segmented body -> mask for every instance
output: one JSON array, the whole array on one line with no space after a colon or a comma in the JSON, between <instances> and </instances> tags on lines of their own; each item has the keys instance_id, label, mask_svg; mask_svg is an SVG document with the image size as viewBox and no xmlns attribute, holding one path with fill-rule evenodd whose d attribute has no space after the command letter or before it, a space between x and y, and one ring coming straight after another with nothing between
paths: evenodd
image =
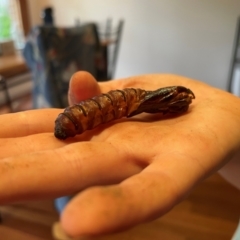
<instances>
[{"instance_id":1,"label":"segmented body","mask_svg":"<svg viewBox=\"0 0 240 240\"><path fill-rule=\"evenodd\" d=\"M155 91L146 91L141 89L129 88L121 90L113 90L107 93L82 101L78 104L66 108L63 113L59 114L59 115L55 122L55 137L62 139L75 136L76 134L80 134L87 130L93 129L101 124L107 123L113 120L122 118L123 117L130 117L142 112L153 113L161 112L164 113L170 112L175 113L181 113L186 111L191 101L195 97L191 90L180 86L172 86L174 87L161 88Z\"/></svg>"}]
</instances>

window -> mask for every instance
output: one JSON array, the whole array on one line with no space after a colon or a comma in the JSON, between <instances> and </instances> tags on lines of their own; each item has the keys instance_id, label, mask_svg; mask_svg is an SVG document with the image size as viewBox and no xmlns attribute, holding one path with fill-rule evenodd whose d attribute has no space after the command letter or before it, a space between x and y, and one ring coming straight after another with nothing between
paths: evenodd
<instances>
[{"instance_id":1,"label":"window","mask_svg":"<svg viewBox=\"0 0 240 240\"><path fill-rule=\"evenodd\" d=\"M13 39L15 43L16 48L22 48L24 44L24 35L26 35L29 29L27 9L27 5L26 0L0 0L0 40Z\"/></svg>"}]
</instances>

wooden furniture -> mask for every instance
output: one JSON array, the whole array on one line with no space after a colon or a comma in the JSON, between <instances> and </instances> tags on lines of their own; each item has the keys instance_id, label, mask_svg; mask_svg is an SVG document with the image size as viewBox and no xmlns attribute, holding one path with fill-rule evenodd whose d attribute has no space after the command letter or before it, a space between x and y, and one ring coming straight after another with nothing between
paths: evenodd
<instances>
[{"instance_id":1,"label":"wooden furniture","mask_svg":"<svg viewBox=\"0 0 240 240\"><path fill-rule=\"evenodd\" d=\"M215 174L200 184L190 193L188 197L168 213L162 217L152 222L140 225L132 229L122 233L93 238L82 237L75 239L88 240L230 240L238 224L240 208L240 192L220 177L219 175ZM0 226L0 239L3 240L9 239L14 240L50 240L57 239L59 240L68 239L60 230L58 224L54 224L60 219L56 212L52 201L45 201L37 202L33 202L21 203L4 206L0 206L0 211L2 212L3 222ZM54 234L55 238L52 237L52 229Z\"/></svg>"},{"instance_id":2,"label":"wooden furniture","mask_svg":"<svg viewBox=\"0 0 240 240\"><path fill-rule=\"evenodd\" d=\"M15 55L4 56L0 56L0 75L1 75L5 78L13 77L14 76L24 73L28 72L28 69L23 58L20 53L16 53Z\"/></svg>"},{"instance_id":3,"label":"wooden furniture","mask_svg":"<svg viewBox=\"0 0 240 240\"><path fill-rule=\"evenodd\" d=\"M22 100L28 95L28 99L31 92L31 76L29 76L29 71L27 67L23 58L20 53L16 52L16 54L7 56L0 56L0 90L2 93L0 96L0 106L7 109L2 112L9 112L20 111L20 108L16 106L20 106Z\"/></svg>"}]
</instances>

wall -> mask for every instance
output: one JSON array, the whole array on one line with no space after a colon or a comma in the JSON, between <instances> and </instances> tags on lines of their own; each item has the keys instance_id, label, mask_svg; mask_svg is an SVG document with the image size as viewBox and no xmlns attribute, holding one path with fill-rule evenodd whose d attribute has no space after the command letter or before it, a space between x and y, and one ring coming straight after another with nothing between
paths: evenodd
<instances>
[{"instance_id":1,"label":"wall","mask_svg":"<svg viewBox=\"0 0 240 240\"><path fill-rule=\"evenodd\" d=\"M78 17L82 21L105 21L109 16L116 20L121 18L125 19L125 25L119 57L116 78L145 73L167 72L179 74L198 79L209 83L220 88L226 88L231 58L237 19L240 12L240 0L128 0L72 0L67 2L63 0L39 0L29 1L32 11L32 22L35 24L39 22L39 10L45 6L50 5L55 8L55 17L57 25L73 25Z\"/></svg>"}]
</instances>

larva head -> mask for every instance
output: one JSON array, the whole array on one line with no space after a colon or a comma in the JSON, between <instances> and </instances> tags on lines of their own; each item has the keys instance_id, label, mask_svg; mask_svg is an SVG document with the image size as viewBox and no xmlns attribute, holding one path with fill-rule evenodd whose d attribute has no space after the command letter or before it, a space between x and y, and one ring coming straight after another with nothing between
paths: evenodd
<instances>
[{"instance_id":1,"label":"larva head","mask_svg":"<svg viewBox=\"0 0 240 240\"><path fill-rule=\"evenodd\" d=\"M170 97L168 105L168 112L173 113L182 113L187 111L189 107L189 106L192 102L192 99L195 99L195 96L193 92L189 89L182 86L176 86L171 96Z\"/></svg>"},{"instance_id":2,"label":"larva head","mask_svg":"<svg viewBox=\"0 0 240 240\"><path fill-rule=\"evenodd\" d=\"M168 87L157 89L159 90L151 91L147 91L147 93L145 97L139 106L138 109L131 113L128 117L129 117L133 116L142 112L153 113L182 113L186 111L194 98L195 98L194 93L189 89L182 86L171 86L173 87Z\"/></svg>"},{"instance_id":3,"label":"larva head","mask_svg":"<svg viewBox=\"0 0 240 240\"><path fill-rule=\"evenodd\" d=\"M55 137L61 139L65 139L69 137L74 137L76 135L76 131L75 126L73 122L66 114L62 113L61 114L60 113L55 121L55 126L54 133Z\"/></svg>"}]
</instances>

